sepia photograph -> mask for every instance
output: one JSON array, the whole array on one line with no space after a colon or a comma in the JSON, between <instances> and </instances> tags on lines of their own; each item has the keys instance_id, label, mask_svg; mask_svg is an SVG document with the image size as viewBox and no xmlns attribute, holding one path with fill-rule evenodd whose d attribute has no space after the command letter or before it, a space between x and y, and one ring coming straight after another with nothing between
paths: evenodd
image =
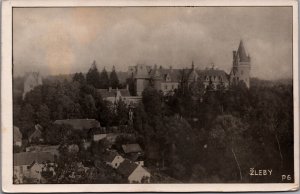
<instances>
[{"instance_id":1,"label":"sepia photograph","mask_svg":"<svg viewBox=\"0 0 300 194\"><path fill-rule=\"evenodd\" d=\"M12 153L10 177L12 185L21 185L82 184L101 185L113 184L120 185L170 185L227 184L234 188L234 184L290 184L298 188L299 155L294 155L299 147L298 99L298 66L295 62L298 45L295 35L295 0L293 4L269 6L171 6L31 6L17 6L11 8L11 65L7 72L11 77L11 105L11 129L6 130L10 135L11 148L5 151Z\"/></svg>"}]
</instances>

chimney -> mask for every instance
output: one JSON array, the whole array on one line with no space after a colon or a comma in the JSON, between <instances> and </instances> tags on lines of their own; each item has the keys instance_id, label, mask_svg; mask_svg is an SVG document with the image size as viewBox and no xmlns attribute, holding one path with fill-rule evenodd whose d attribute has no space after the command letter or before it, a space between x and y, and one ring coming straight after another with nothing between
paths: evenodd
<instances>
[{"instance_id":1,"label":"chimney","mask_svg":"<svg viewBox=\"0 0 300 194\"><path fill-rule=\"evenodd\" d=\"M172 66L170 66L170 72L174 71L173 70Z\"/></svg>"},{"instance_id":2,"label":"chimney","mask_svg":"<svg viewBox=\"0 0 300 194\"><path fill-rule=\"evenodd\" d=\"M112 91L112 87L110 86L108 90L110 93Z\"/></svg>"}]
</instances>

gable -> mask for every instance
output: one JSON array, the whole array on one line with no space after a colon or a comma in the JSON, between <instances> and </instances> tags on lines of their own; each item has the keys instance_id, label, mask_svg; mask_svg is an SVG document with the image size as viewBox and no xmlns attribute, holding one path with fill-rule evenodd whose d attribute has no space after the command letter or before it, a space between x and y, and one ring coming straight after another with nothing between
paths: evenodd
<instances>
[{"instance_id":1,"label":"gable","mask_svg":"<svg viewBox=\"0 0 300 194\"><path fill-rule=\"evenodd\" d=\"M150 174L146 169L141 166L138 166L130 175L128 178L128 180L132 182L133 181L141 182L140 181L145 177L149 177L149 179L151 175Z\"/></svg>"}]
</instances>

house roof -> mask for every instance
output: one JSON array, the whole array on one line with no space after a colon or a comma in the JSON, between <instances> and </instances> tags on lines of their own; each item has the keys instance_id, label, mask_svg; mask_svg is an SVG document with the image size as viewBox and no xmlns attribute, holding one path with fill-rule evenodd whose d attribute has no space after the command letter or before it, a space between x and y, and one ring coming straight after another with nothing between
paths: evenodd
<instances>
[{"instance_id":1,"label":"house roof","mask_svg":"<svg viewBox=\"0 0 300 194\"><path fill-rule=\"evenodd\" d=\"M13 156L13 162L14 166L27 165L31 165L34 161L38 163L41 163L49 161L52 162L54 161L54 155L49 152L22 152L20 153L15 153Z\"/></svg>"},{"instance_id":2,"label":"house roof","mask_svg":"<svg viewBox=\"0 0 300 194\"><path fill-rule=\"evenodd\" d=\"M127 159L125 159L119 166L117 169L118 172L125 177L129 177L134 171L138 166L137 164Z\"/></svg>"},{"instance_id":3,"label":"house roof","mask_svg":"<svg viewBox=\"0 0 300 194\"><path fill-rule=\"evenodd\" d=\"M13 126L13 137L14 141L21 141L22 139L22 133L21 133L19 128L15 126Z\"/></svg>"},{"instance_id":4,"label":"house roof","mask_svg":"<svg viewBox=\"0 0 300 194\"><path fill-rule=\"evenodd\" d=\"M26 151L28 150L30 152L49 152L55 155L59 155L59 150L58 152L59 146L60 145L35 145L27 147L26 146Z\"/></svg>"},{"instance_id":5,"label":"house roof","mask_svg":"<svg viewBox=\"0 0 300 194\"><path fill-rule=\"evenodd\" d=\"M142 150L139 144L125 144L121 146L123 147L122 148L124 152L124 153L128 154L126 153L131 153L142 152Z\"/></svg>"},{"instance_id":6,"label":"house roof","mask_svg":"<svg viewBox=\"0 0 300 194\"><path fill-rule=\"evenodd\" d=\"M39 125L37 126L36 124L35 126L35 130L31 131L30 136L29 134L29 139L36 138L40 138L42 135L42 133L40 129L43 128Z\"/></svg>"},{"instance_id":7,"label":"house roof","mask_svg":"<svg viewBox=\"0 0 300 194\"><path fill-rule=\"evenodd\" d=\"M101 127L100 122L94 119L67 119L63 120L57 120L53 123L63 125L61 124L70 125L76 130L83 130L88 129L97 128Z\"/></svg>"}]
</instances>

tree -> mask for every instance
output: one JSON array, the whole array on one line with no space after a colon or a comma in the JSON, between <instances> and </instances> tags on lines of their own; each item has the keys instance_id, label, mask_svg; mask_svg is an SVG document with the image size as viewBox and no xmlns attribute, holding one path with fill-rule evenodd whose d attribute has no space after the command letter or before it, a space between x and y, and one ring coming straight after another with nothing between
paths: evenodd
<instances>
[{"instance_id":1,"label":"tree","mask_svg":"<svg viewBox=\"0 0 300 194\"><path fill-rule=\"evenodd\" d=\"M114 118L114 114L112 110L109 108L112 106L111 102L105 100L99 103L98 102L97 109L97 120L99 120L101 124L101 126L110 126L112 123Z\"/></svg>"},{"instance_id":2,"label":"tree","mask_svg":"<svg viewBox=\"0 0 300 194\"><path fill-rule=\"evenodd\" d=\"M43 100L42 91L42 87L44 86L38 86L36 87L32 90L26 94L25 99L25 103L27 103L31 104L34 109L37 110L40 105L40 103L41 105Z\"/></svg>"},{"instance_id":3,"label":"tree","mask_svg":"<svg viewBox=\"0 0 300 194\"><path fill-rule=\"evenodd\" d=\"M96 64L96 62L94 61L86 76L86 80L87 84L94 86L96 88L100 88L102 83L100 77Z\"/></svg>"},{"instance_id":4,"label":"tree","mask_svg":"<svg viewBox=\"0 0 300 194\"><path fill-rule=\"evenodd\" d=\"M80 72L81 73L75 73L75 75L73 77L73 82L77 82L76 81L80 83L80 84L84 84L85 83L85 79L84 75Z\"/></svg>"},{"instance_id":5,"label":"tree","mask_svg":"<svg viewBox=\"0 0 300 194\"><path fill-rule=\"evenodd\" d=\"M143 91L142 96L142 101L146 112L151 116L157 116L161 115L162 103L161 97L162 99L162 97L160 93L152 87L148 87Z\"/></svg>"},{"instance_id":6,"label":"tree","mask_svg":"<svg viewBox=\"0 0 300 194\"><path fill-rule=\"evenodd\" d=\"M20 128L23 135L28 135L29 130L30 130L34 127L35 123L35 116L33 107L29 104L25 104L22 108L21 113L20 124L19 128Z\"/></svg>"},{"instance_id":7,"label":"tree","mask_svg":"<svg viewBox=\"0 0 300 194\"><path fill-rule=\"evenodd\" d=\"M237 169L238 169L240 181L243 181L243 177L242 168L239 159L237 149L242 147L243 139L243 133L246 129L242 122L237 118L236 118L231 115L221 115L223 116L218 116L214 122L214 124L210 132L210 137L212 144L217 147L221 147L229 149L236 164Z\"/></svg>"},{"instance_id":8,"label":"tree","mask_svg":"<svg viewBox=\"0 0 300 194\"><path fill-rule=\"evenodd\" d=\"M123 125L127 123L128 121L128 117L129 109L127 107L126 103L124 101L120 100L117 102L116 109L116 117L115 119L118 125Z\"/></svg>"},{"instance_id":9,"label":"tree","mask_svg":"<svg viewBox=\"0 0 300 194\"><path fill-rule=\"evenodd\" d=\"M110 74L110 86L113 88L118 88L119 86L119 81L114 65L112 71Z\"/></svg>"},{"instance_id":10,"label":"tree","mask_svg":"<svg viewBox=\"0 0 300 194\"><path fill-rule=\"evenodd\" d=\"M45 127L45 126L49 125L50 121L50 111L47 105L45 104L41 104L36 114L37 118L37 124L38 122L41 126Z\"/></svg>"},{"instance_id":11,"label":"tree","mask_svg":"<svg viewBox=\"0 0 300 194\"><path fill-rule=\"evenodd\" d=\"M107 89L109 86L109 79L108 74L105 68L104 67L100 75L100 83L99 88Z\"/></svg>"},{"instance_id":12,"label":"tree","mask_svg":"<svg viewBox=\"0 0 300 194\"><path fill-rule=\"evenodd\" d=\"M43 134L45 142L49 144L51 144L56 145L62 143L67 137L69 133L70 135L72 128L72 126L66 125L50 124L50 125L46 127Z\"/></svg>"},{"instance_id":13,"label":"tree","mask_svg":"<svg viewBox=\"0 0 300 194\"><path fill-rule=\"evenodd\" d=\"M96 108L95 101L92 95L85 95L83 101L82 108L85 114L86 118L96 118L96 110L97 110Z\"/></svg>"}]
</instances>

